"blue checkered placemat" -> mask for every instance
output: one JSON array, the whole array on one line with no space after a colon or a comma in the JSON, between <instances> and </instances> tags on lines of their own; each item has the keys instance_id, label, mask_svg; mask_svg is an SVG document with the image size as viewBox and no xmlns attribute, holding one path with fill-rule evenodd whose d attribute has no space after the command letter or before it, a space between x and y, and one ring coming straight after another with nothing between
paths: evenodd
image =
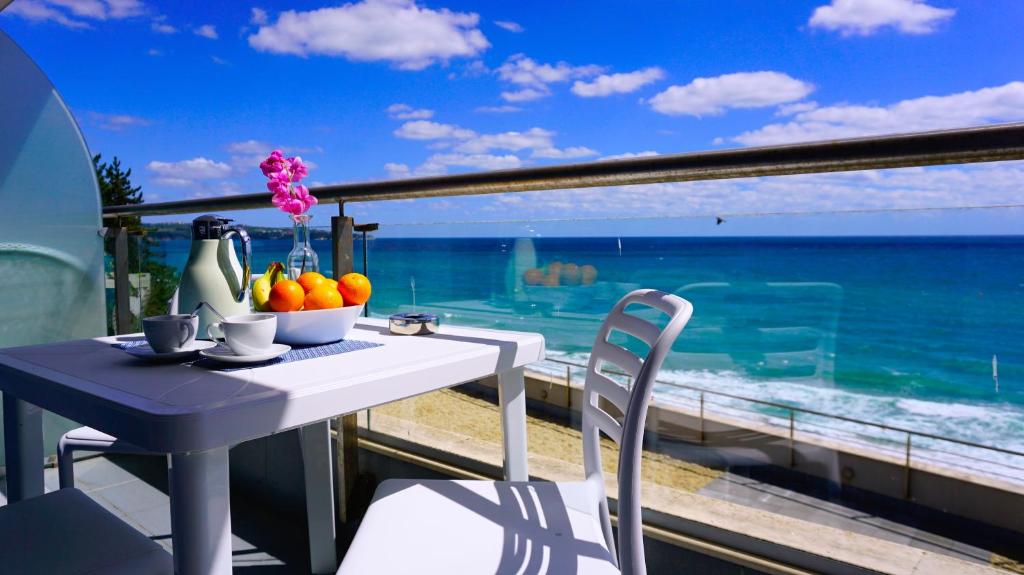
<instances>
[{"instance_id":1,"label":"blue checkered placemat","mask_svg":"<svg viewBox=\"0 0 1024 575\"><path fill-rule=\"evenodd\" d=\"M325 357L382 346L383 344L358 340L343 340L326 344L306 346L292 346L291 350L280 356L264 362L243 365L221 362L210 358L202 357L196 360L186 363L191 365L219 371L232 371L262 367L311 359ZM145 340L113 344L113 347L123 350L145 345Z\"/></svg>"}]
</instances>

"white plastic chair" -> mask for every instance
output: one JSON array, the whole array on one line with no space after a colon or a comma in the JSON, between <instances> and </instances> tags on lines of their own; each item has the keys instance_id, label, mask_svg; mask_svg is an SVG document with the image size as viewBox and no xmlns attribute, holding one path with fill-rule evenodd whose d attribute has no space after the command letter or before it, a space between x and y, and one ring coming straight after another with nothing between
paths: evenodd
<instances>
[{"instance_id":1,"label":"white plastic chair","mask_svg":"<svg viewBox=\"0 0 1024 575\"><path fill-rule=\"evenodd\" d=\"M588 574L617 573L640 575L646 574L640 503L640 470L644 424L656 376L671 347L691 316L693 306L683 298L653 290L636 290L619 301L602 324L592 351L585 382L582 427L586 481L578 482L506 482L391 479L381 483L340 568L338 574L436 574L467 573ZM600 431L619 443L618 490L619 531L617 551L609 516L600 455ZM651 346L644 360L629 351L607 341L612 330L628 333ZM651 307L671 317L663 329L624 311L632 303ZM602 373L604 363L611 363L631 375L635 383L630 392ZM624 415L621 423L601 407L601 398L616 406Z\"/></svg>"},{"instance_id":2,"label":"white plastic chair","mask_svg":"<svg viewBox=\"0 0 1024 575\"><path fill-rule=\"evenodd\" d=\"M173 571L172 557L161 546L109 512L77 489L63 489L44 495L0 507L0 571L6 575L60 574L65 575L171 575Z\"/></svg>"}]
</instances>

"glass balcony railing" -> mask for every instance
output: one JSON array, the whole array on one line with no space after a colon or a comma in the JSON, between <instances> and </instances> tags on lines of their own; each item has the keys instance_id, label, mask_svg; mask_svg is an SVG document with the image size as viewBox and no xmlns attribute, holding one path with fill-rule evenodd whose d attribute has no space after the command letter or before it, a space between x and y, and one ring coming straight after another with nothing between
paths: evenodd
<instances>
[{"instance_id":1,"label":"glass balcony railing","mask_svg":"<svg viewBox=\"0 0 1024 575\"><path fill-rule=\"evenodd\" d=\"M1017 509L1024 493L1024 361L1020 346L1024 291L1018 271L1024 268L1024 239L1017 235L947 235L950 216L967 228L989 222L1024 224L1024 208L994 208L989 210L730 216L724 225L702 218L588 219L579 221L386 224L366 236L354 235L355 270L367 272L375 286L368 313L376 318L411 310L438 314L444 323L539 332L547 339L548 360L529 372L531 471L551 480L582 477L582 454L578 410L589 350L601 320L621 295L643 286L678 294L694 303L695 313L662 370L648 423L644 505L668 515L688 516L677 498L682 493L713 499L733 510L753 509L915 546L978 563L1013 556L1023 543ZM501 466L500 426L493 383L478 382L361 413L361 436L371 441L412 449L485 474ZM291 239L254 239L256 271L288 254ZM189 240L162 240L150 251L174 269L186 260ZM325 273L330 273L330 239L313 240ZM817 235L826 227L873 230L871 235ZM608 441L605 463L614 466L614 444ZM750 520L740 512L732 520Z\"/></svg>"}]
</instances>

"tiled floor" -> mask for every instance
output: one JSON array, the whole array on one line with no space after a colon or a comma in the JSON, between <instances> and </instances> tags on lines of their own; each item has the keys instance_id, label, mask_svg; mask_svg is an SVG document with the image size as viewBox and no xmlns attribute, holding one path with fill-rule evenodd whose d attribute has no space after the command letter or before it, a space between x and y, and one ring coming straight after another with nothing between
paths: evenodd
<instances>
[{"instance_id":1,"label":"tiled floor","mask_svg":"<svg viewBox=\"0 0 1024 575\"><path fill-rule=\"evenodd\" d=\"M169 502L167 492L165 459L157 457L114 456L93 458L75 462L76 486L113 513L171 551ZM293 518L276 513L241 496L232 494L232 513L234 574L268 575L309 573L306 532L304 518ZM46 469L44 476L47 492L58 487L56 469ZM0 478L0 502L6 503L6 484Z\"/></svg>"}]
</instances>

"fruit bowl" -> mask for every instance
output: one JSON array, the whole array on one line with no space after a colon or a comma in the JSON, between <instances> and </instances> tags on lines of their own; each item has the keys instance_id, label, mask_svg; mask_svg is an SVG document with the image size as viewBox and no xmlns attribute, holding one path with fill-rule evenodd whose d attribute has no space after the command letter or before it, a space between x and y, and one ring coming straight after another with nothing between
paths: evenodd
<instances>
[{"instance_id":1,"label":"fruit bowl","mask_svg":"<svg viewBox=\"0 0 1024 575\"><path fill-rule=\"evenodd\" d=\"M274 342L292 345L315 345L333 342L344 339L362 313L364 305L354 305L340 308L317 310L310 310L290 312L267 312L277 316L277 330Z\"/></svg>"}]
</instances>

